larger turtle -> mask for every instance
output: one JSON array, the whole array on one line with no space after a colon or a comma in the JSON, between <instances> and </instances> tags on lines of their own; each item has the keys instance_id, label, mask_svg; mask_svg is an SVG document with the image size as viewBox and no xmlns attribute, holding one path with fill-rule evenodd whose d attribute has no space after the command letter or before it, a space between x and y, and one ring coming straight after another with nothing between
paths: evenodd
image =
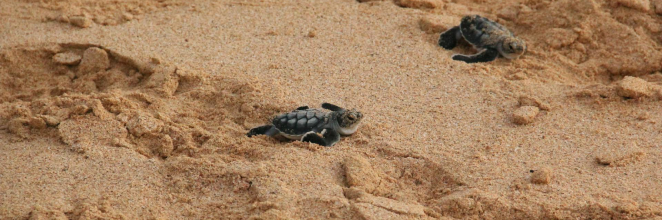
<instances>
[{"instance_id":1,"label":"larger turtle","mask_svg":"<svg viewBox=\"0 0 662 220\"><path fill-rule=\"evenodd\" d=\"M450 50L456 47L458 41L463 38L481 52L473 55L463 55L459 54L451 56L453 60L463 61L467 63L487 62L495 60L500 55L509 59L515 59L522 55L526 49L526 44L522 39L515 37L513 33L503 26L493 21L478 15L472 15L464 17L461 21L460 25L449 29L441 34L438 43L443 48Z\"/></svg>"},{"instance_id":2,"label":"larger turtle","mask_svg":"<svg viewBox=\"0 0 662 220\"><path fill-rule=\"evenodd\" d=\"M363 117L362 113L354 109L348 110L329 103L322 103L322 109L312 109L307 106L300 107L289 113L284 113L274 117L271 124L253 128L247 134L248 137L259 135L265 135L281 139L299 140L303 142L309 142L325 146L332 146L339 141L341 135L350 135L356 132ZM324 109L331 111L325 111Z\"/></svg>"}]
</instances>

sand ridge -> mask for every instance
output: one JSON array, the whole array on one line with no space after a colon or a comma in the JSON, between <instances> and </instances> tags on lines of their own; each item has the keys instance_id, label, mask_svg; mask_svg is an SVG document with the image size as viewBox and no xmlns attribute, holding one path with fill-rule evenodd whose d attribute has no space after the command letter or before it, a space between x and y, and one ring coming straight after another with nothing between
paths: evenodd
<instances>
[{"instance_id":1,"label":"sand ridge","mask_svg":"<svg viewBox=\"0 0 662 220\"><path fill-rule=\"evenodd\" d=\"M46 2L11 1L0 14L10 22L0 25L0 33L13 33L0 41L0 133L2 158L0 180L0 218L116 219L294 219L454 219L608 218L627 219L655 217L662 214L659 162L661 77L659 25L656 1L468 1L415 0L403 1L282 1L199 1L190 2L168 1L70 1ZM321 100L360 110L367 116L357 134L344 138L332 149L301 142L280 142L266 137L244 138L247 129L264 123L273 115L304 105L318 106ZM528 42L529 50L521 59L510 61L503 59L487 64L467 65L449 60L453 53L471 53L467 45L448 52L435 45L439 32L458 23L462 15L475 13L499 21ZM54 21L60 16L82 16L94 22L78 27L65 27ZM133 7L157 8L131 20L119 17Z\"/></svg>"}]
</instances>

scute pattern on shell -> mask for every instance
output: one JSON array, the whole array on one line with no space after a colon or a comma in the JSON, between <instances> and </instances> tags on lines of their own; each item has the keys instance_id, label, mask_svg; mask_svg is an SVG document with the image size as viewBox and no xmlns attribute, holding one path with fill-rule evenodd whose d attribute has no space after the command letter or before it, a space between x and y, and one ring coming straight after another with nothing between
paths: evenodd
<instances>
[{"instance_id":1,"label":"scute pattern on shell","mask_svg":"<svg viewBox=\"0 0 662 220\"><path fill-rule=\"evenodd\" d=\"M513 36L512 32L500 24L483 17L475 15L473 16L468 16L463 18L460 25L461 32L465 39L470 43L478 47L490 47L495 48L499 42L508 37L512 37Z\"/></svg>"},{"instance_id":2,"label":"scute pattern on shell","mask_svg":"<svg viewBox=\"0 0 662 220\"><path fill-rule=\"evenodd\" d=\"M307 109L305 110L297 110L287 113L281 114L275 117L272 122L275 127L282 132L287 134L294 135L301 135L306 133L327 123L328 120L326 116L326 112L316 109Z\"/></svg>"}]
</instances>

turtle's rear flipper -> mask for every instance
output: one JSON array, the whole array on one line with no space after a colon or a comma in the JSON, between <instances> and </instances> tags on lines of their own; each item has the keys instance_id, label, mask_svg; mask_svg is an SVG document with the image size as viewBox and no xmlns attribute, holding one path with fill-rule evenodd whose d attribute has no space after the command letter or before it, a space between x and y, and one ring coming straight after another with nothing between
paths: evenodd
<instances>
[{"instance_id":1,"label":"turtle's rear flipper","mask_svg":"<svg viewBox=\"0 0 662 220\"><path fill-rule=\"evenodd\" d=\"M314 132L310 132L304 135L301 140L303 142L309 142L328 147L332 146L340 140L340 135L337 131L328 129L324 132L323 133L324 138Z\"/></svg>"},{"instance_id":2,"label":"turtle's rear flipper","mask_svg":"<svg viewBox=\"0 0 662 220\"><path fill-rule=\"evenodd\" d=\"M456 47L457 43L460 39L462 37L461 35L460 28L459 26L455 26L442 33L438 41L439 46L440 46L448 50L450 50Z\"/></svg>"},{"instance_id":3,"label":"turtle's rear flipper","mask_svg":"<svg viewBox=\"0 0 662 220\"><path fill-rule=\"evenodd\" d=\"M296 110L306 110L310 108L307 106L301 106L295 109Z\"/></svg>"},{"instance_id":4,"label":"turtle's rear flipper","mask_svg":"<svg viewBox=\"0 0 662 220\"><path fill-rule=\"evenodd\" d=\"M273 125L264 125L262 126L256 127L251 129L246 135L249 137L255 136L258 135L264 135L273 136L273 134L267 134L272 132L268 132L273 128Z\"/></svg>"},{"instance_id":5,"label":"turtle's rear flipper","mask_svg":"<svg viewBox=\"0 0 662 220\"><path fill-rule=\"evenodd\" d=\"M453 60L463 61L467 63L489 62L494 60L498 57L499 53L497 50L493 49L486 49L476 54L468 56L459 54L451 56Z\"/></svg>"}]
</instances>

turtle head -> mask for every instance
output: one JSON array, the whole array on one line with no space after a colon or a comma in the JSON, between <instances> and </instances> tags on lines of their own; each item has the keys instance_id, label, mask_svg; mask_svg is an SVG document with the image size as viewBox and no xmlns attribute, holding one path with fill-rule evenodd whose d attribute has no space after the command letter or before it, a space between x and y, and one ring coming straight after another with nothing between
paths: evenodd
<instances>
[{"instance_id":1,"label":"turtle head","mask_svg":"<svg viewBox=\"0 0 662 220\"><path fill-rule=\"evenodd\" d=\"M522 40L516 37L509 37L505 39L504 40L501 47L500 46L499 51L505 58L512 59L516 59L523 54L526 50L526 43Z\"/></svg>"},{"instance_id":2,"label":"turtle head","mask_svg":"<svg viewBox=\"0 0 662 220\"><path fill-rule=\"evenodd\" d=\"M350 135L354 133L358 128L360 123L363 118L363 114L355 109L347 110L343 109L338 116L339 133L343 135Z\"/></svg>"},{"instance_id":3,"label":"turtle head","mask_svg":"<svg viewBox=\"0 0 662 220\"><path fill-rule=\"evenodd\" d=\"M363 117L363 114L355 109L348 110L332 104L328 103L323 103L322 108L333 111L337 120L339 126L338 131L341 135L350 135L356 132Z\"/></svg>"}]
</instances>

